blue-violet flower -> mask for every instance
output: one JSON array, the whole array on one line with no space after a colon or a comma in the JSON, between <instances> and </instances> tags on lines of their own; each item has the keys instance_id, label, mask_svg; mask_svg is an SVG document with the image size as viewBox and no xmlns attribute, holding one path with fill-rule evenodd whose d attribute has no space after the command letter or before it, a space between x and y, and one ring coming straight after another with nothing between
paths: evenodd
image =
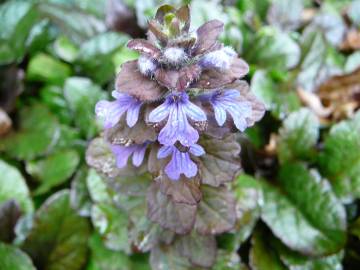
<instances>
[{"instance_id":1,"label":"blue-violet flower","mask_svg":"<svg viewBox=\"0 0 360 270\"><path fill-rule=\"evenodd\" d=\"M152 111L149 116L149 121L155 123L161 122L168 117L166 125L161 130L158 137L158 141L163 145L169 146L173 145L178 141L184 146L191 146L197 142L199 138L198 132L189 124L188 117L194 121L206 121L206 115L199 107L189 101L189 97L185 92L178 94L172 94L167 97L164 103L159 106Z\"/></svg>"},{"instance_id":2,"label":"blue-violet flower","mask_svg":"<svg viewBox=\"0 0 360 270\"><path fill-rule=\"evenodd\" d=\"M126 120L128 127L133 127L137 123L142 102L135 98L127 94L120 93L117 91L112 91L112 96L117 100L109 102L111 101L102 100L97 103L95 109L96 115L104 119L104 128L111 128L115 126L119 122L122 115L127 111Z\"/></svg>"},{"instance_id":3,"label":"blue-violet flower","mask_svg":"<svg viewBox=\"0 0 360 270\"><path fill-rule=\"evenodd\" d=\"M196 164L191 160L190 155L191 154L195 156L200 156L206 153L204 150L199 144L194 144L188 148L188 152L183 152L179 150L176 146L162 146L159 150L157 156L159 159L164 158L172 154L172 158L165 168L165 172L171 180L178 180L182 173L188 178L196 176L198 169Z\"/></svg>"},{"instance_id":4,"label":"blue-violet flower","mask_svg":"<svg viewBox=\"0 0 360 270\"><path fill-rule=\"evenodd\" d=\"M223 126L227 118L227 112L230 114L237 129L243 132L247 127L247 123L245 119L251 117L252 113L252 107L250 102L246 101L240 99L240 94L238 90L234 89L228 89L223 91L217 90L211 93L209 97L209 101L212 106L214 110L215 118L219 126Z\"/></svg>"},{"instance_id":5,"label":"blue-violet flower","mask_svg":"<svg viewBox=\"0 0 360 270\"><path fill-rule=\"evenodd\" d=\"M138 167L142 164L146 150L147 144L149 143L144 143L142 144L134 144L129 146L117 145L111 145L111 149L115 156L116 160L116 165L118 168L122 168L126 166L129 158L132 154L132 164L137 167Z\"/></svg>"}]
</instances>

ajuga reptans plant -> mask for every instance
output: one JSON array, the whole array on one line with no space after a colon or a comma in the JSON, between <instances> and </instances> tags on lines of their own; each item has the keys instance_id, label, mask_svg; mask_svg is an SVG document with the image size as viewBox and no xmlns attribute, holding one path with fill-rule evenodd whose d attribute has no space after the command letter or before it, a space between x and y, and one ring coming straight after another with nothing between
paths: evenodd
<instances>
[{"instance_id":1,"label":"ajuga reptans plant","mask_svg":"<svg viewBox=\"0 0 360 270\"><path fill-rule=\"evenodd\" d=\"M137 60L126 62L117 76L112 101L99 101L95 109L96 115L104 121L104 131L101 138L95 139L90 145L87 152L87 162L102 174L109 185L116 191L115 204L129 215L130 241L135 250L146 251L152 250L151 264L156 269L156 252L167 247L175 247L176 252L198 266L209 267L214 263L216 251L215 235L232 230L236 222L235 199L231 192L231 181L242 172L239 158L240 150L235 133L244 130L262 118L265 107L250 93L248 84L240 79L248 73L249 67L236 53L231 47L225 46L217 40L223 29L223 23L217 20L209 21L195 31L190 31L190 19L188 5L177 10L170 6L164 5L158 9L155 19L150 21L147 39L135 39L130 41L127 46L141 55ZM207 248L213 250L208 259L192 258L186 248L193 241L203 241Z\"/></svg>"}]
</instances>

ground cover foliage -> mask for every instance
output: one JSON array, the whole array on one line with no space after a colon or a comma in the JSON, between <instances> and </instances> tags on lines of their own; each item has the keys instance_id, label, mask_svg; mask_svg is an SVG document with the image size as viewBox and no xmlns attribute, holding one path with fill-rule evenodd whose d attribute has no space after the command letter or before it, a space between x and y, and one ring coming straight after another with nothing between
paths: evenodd
<instances>
[{"instance_id":1,"label":"ground cover foliage","mask_svg":"<svg viewBox=\"0 0 360 270\"><path fill-rule=\"evenodd\" d=\"M250 72L244 77L257 99L264 103L267 111L262 120L247 130L216 141L209 137L202 137L200 141L209 154L199 164L206 181L200 188L197 182L153 180L153 171L136 170L136 175L119 175L113 156L102 138L102 123L96 119L94 109L99 100L109 99L122 64L138 58L139 54L125 47L130 39L145 37L148 20L154 17L160 1L41 0L35 1L0 0L0 269L8 270L27 269L90 270L157 269L174 270L201 269L305 270L358 269L360 265L360 220L359 216L360 180L360 125L359 102L360 80L360 0L309 0L169 1L174 7L190 4L193 30L212 19L220 20L226 24L219 40L232 48L250 65ZM115 132L107 135L107 139L117 140ZM134 132L130 136L150 136ZM151 164L156 172L158 164Z\"/></svg>"}]
</instances>

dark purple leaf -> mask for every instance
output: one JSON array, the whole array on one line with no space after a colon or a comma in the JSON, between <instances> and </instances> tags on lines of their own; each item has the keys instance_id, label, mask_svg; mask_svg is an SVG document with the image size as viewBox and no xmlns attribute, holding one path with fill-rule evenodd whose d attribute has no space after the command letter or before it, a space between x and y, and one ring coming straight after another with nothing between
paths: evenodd
<instances>
[{"instance_id":1,"label":"dark purple leaf","mask_svg":"<svg viewBox=\"0 0 360 270\"><path fill-rule=\"evenodd\" d=\"M175 243L175 247L179 252L183 256L188 258L190 262L198 266L209 268L215 263L217 250L215 237L211 235L204 236L200 235L193 231L191 234L184 236L178 238Z\"/></svg>"},{"instance_id":2,"label":"dark purple leaf","mask_svg":"<svg viewBox=\"0 0 360 270\"><path fill-rule=\"evenodd\" d=\"M240 146L236 140L235 135L230 134L226 137L222 139L218 139L212 138L205 136L201 139L200 144L205 148L206 155L200 157L198 164L203 185L205 184L217 187L224 183L232 181L239 173L241 169L241 165L239 156L240 154Z\"/></svg>"},{"instance_id":3,"label":"dark purple leaf","mask_svg":"<svg viewBox=\"0 0 360 270\"><path fill-rule=\"evenodd\" d=\"M226 232L230 230L234 227L236 220L236 202L233 194L225 187L218 187L216 188L204 185L203 184L202 189L203 197L198 207L196 218L195 228L198 233L206 235L211 234L220 234Z\"/></svg>"},{"instance_id":4,"label":"dark purple leaf","mask_svg":"<svg viewBox=\"0 0 360 270\"><path fill-rule=\"evenodd\" d=\"M157 156L159 145L157 144L152 144L151 147L148 159L148 168L149 172L155 175L159 175L160 171L164 168L169 161L170 160L165 158L163 159L158 159Z\"/></svg>"},{"instance_id":5,"label":"dark purple leaf","mask_svg":"<svg viewBox=\"0 0 360 270\"><path fill-rule=\"evenodd\" d=\"M142 75L139 71L137 65L137 60L124 63L116 79L116 87L117 91L131 95L137 98L142 101L152 101L160 99L164 93L164 89L154 81Z\"/></svg>"},{"instance_id":6,"label":"dark purple leaf","mask_svg":"<svg viewBox=\"0 0 360 270\"><path fill-rule=\"evenodd\" d=\"M139 53L147 55L153 58L157 58L159 57L161 53L160 49L155 46L148 41L143 39L133 39L128 42L127 47L131 49L139 52Z\"/></svg>"},{"instance_id":7,"label":"dark purple leaf","mask_svg":"<svg viewBox=\"0 0 360 270\"><path fill-rule=\"evenodd\" d=\"M129 143L142 144L148 141L156 141L157 135L155 129L147 125L144 120L145 116L143 111L136 125L130 128L127 124L125 118L122 118L118 124L115 127L105 130L105 136L106 140L113 144L120 144L124 145Z\"/></svg>"},{"instance_id":8,"label":"dark purple leaf","mask_svg":"<svg viewBox=\"0 0 360 270\"><path fill-rule=\"evenodd\" d=\"M246 75L249 71L249 67L246 62L239 58L234 58L234 59L229 69L230 70L222 71L215 69L207 70L203 71L199 79L193 86L194 88L207 89L211 89L223 87L228 84L232 83L236 80Z\"/></svg>"},{"instance_id":9,"label":"dark purple leaf","mask_svg":"<svg viewBox=\"0 0 360 270\"><path fill-rule=\"evenodd\" d=\"M20 207L17 202L13 200L10 200L5 202L0 205L0 241L8 243L11 243L15 237L15 232L14 230L15 226L21 215L21 211Z\"/></svg>"},{"instance_id":10,"label":"dark purple leaf","mask_svg":"<svg viewBox=\"0 0 360 270\"><path fill-rule=\"evenodd\" d=\"M183 32L187 32L189 30L190 24L190 10L188 5L186 5L180 8L176 11L176 16L184 25L182 29Z\"/></svg>"},{"instance_id":11,"label":"dark purple leaf","mask_svg":"<svg viewBox=\"0 0 360 270\"><path fill-rule=\"evenodd\" d=\"M162 193L171 197L171 200L177 203L182 203L192 205L197 205L201 199L202 195L201 196L200 183L200 179L197 177L189 179L183 176L177 181L173 181L167 177L166 173L162 173L155 179L159 184L159 186Z\"/></svg>"},{"instance_id":12,"label":"dark purple leaf","mask_svg":"<svg viewBox=\"0 0 360 270\"><path fill-rule=\"evenodd\" d=\"M148 211L147 215L150 220L157 223L164 228L175 232L178 234L185 234L190 232L194 226L197 206L193 205L178 203L173 202L170 197L163 194L160 190L159 184L154 182L148 190L147 195L147 205Z\"/></svg>"},{"instance_id":13,"label":"dark purple leaf","mask_svg":"<svg viewBox=\"0 0 360 270\"><path fill-rule=\"evenodd\" d=\"M161 30L161 26L159 24L156 20L151 20L148 25L149 29L149 32L151 32L151 34L148 33L148 39L154 43L156 40L156 39L164 46L167 44L168 40L168 38L166 34Z\"/></svg>"},{"instance_id":14,"label":"dark purple leaf","mask_svg":"<svg viewBox=\"0 0 360 270\"><path fill-rule=\"evenodd\" d=\"M182 91L188 88L190 84L200 76L201 72L201 67L196 64L186 66L182 68L179 70L170 70L160 69L156 70L155 75L156 80L162 85L170 89L179 90L177 91Z\"/></svg>"},{"instance_id":15,"label":"dark purple leaf","mask_svg":"<svg viewBox=\"0 0 360 270\"><path fill-rule=\"evenodd\" d=\"M219 36L223 30L224 26L224 25L221 21L217 20L212 20L208 22L199 27L197 31L197 42L193 51L193 54L196 55L203 54L207 52L213 48L216 44Z\"/></svg>"},{"instance_id":16,"label":"dark purple leaf","mask_svg":"<svg viewBox=\"0 0 360 270\"><path fill-rule=\"evenodd\" d=\"M118 32L124 32L134 37L142 36L144 31L138 26L136 17L135 12L126 5L123 0L108 0L107 3L105 12L106 18L106 24L109 28Z\"/></svg>"},{"instance_id":17,"label":"dark purple leaf","mask_svg":"<svg viewBox=\"0 0 360 270\"><path fill-rule=\"evenodd\" d=\"M71 207L70 202L70 196L68 190L62 190L52 195L37 211L33 220L33 225L22 246L23 250L30 255L38 269L59 269L60 266L70 270L77 270L84 269L87 259L87 243L91 230L88 220L79 216Z\"/></svg>"}]
</instances>

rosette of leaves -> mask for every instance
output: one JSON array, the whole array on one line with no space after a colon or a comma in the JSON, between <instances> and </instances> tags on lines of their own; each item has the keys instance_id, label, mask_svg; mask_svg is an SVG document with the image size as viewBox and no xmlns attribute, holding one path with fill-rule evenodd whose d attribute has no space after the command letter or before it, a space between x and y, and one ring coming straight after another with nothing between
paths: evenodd
<instances>
[{"instance_id":1,"label":"rosette of leaves","mask_svg":"<svg viewBox=\"0 0 360 270\"><path fill-rule=\"evenodd\" d=\"M215 236L231 230L235 227L237 219L236 206L236 197L231 190L231 183L241 172L239 156L240 148L235 133L244 130L262 118L265 110L263 105L251 94L247 83L240 79L248 73L249 67L232 48L224 46L217 40L223 29L223 23L217 20L208 21L194 32L190 31L190 13L188 5L177 9L165 4L158 9L154 20L150 20L147 39L133 39L128 44L129 48L140 53L139 59L124 63L117 77L113 93L114 101L99 101L95 109L97 116L105 121L103 136L92 141L87 152L87 162L99 172L117 193L114 203L129 216L129 239L133 250L151 251L151 266L158 270L162 264L172 265L171 258L182 261L176 265L211 267L216 261L216 243Z\"/></svg>"}]
</instances>

